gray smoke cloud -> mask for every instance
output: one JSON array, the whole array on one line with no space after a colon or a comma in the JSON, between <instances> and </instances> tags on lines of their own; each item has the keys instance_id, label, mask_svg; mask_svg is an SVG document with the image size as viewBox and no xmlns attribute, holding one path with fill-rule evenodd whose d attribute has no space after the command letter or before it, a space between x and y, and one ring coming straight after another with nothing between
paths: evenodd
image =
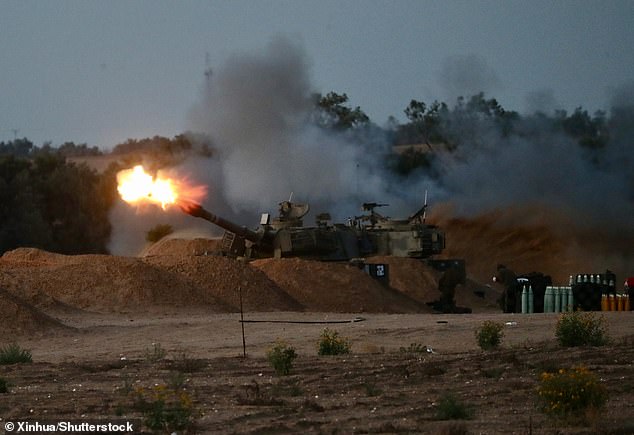
<instances>
[{"instance_id":1,"label":"gray smoke cloud","mask_svg":"<svg viewBox=\"0 0 634 435\"><path fill-rule=\"evenodd\" d=\"M215 213L246 227L256 227L258 213L267 212L275 214L279 203L293 195L293 201L310 203L312 212L309 218L320 212L329 211L338 221L360 214L360 204L365 201L390 202L394 211L406 204L404 213L416 211L422 201L424 192L420 192L414 205L403 199L408 194L400 192L393 201L389 180L379 157L386 144L381 138L373 140L375 153L352 141L344 134L326 132L309 121L314 109L313 90L310 82L309 63L302 48L288 39L280 37L273 40L261 51L235 55L213 71L211 78L204 86L202 99L189 112L192 141L210 142L214 150L213 158L191 158L173 170L209 187L204 206ZM223 231L207 222L184 215L178 210L161 211L154 206L135 208L121 202L112 211L113 232L110 245L111 253L136 255L144 244L143 236L152 225L167 223L178 229L187 228L220 235Z\"/></svg>"},{"instance_id":2,"label":"gray smoke cloud","mask_svg":"<svg viewBox=\"0 0 634 435\"><path fill-rule=\"evenodd\" d=\"M278 203L293 194L296 201L310 202L313 212L328 211L341 217L359 214L360 203L364 201L381 201L388 196L389 183L375 155L369 155L367 149L349 140L342 134L328 133L308 122L315 105L312 96L315 92L310 81L308 61L302 47L281 36L274 40L262 51L233 56L223 65L215 70L201 102L194 107L190 114L192 130L204 133L211 138L219 156L223 196L235 212L275 212ZM210 201L209 207L217 206Z\"/></svg>"},{"instance_id":3,"label":"gray smoke cloud","mask_svg":"<svg viewBox=\"0 0 634 435\"><path fill-rule=\"evenodd\" d=\"M204 86L201 100L189 111L190 129L207 137L217 152L212 159L192 159L178 169L197 182L209 186L209 194L203 205L214 212L243 225L254 227L260 212L275 212L278 203L293 194L294 201L310 203L313 212L330 211L337 222L360 213L359 204L368 201L387 202L392 206L385 212L395 217L403 217L419 208L428 189L432 205L442 201L452 202L458 214L471 216L497 208L519 205L542 204L556 213L564 213L581 226L608 229L613 233L634 235L630 220L634 213L634 169L629 149L634 138L632 108L634 85L615 88L611 113L615 115L607 148L593 154L537 116L523 116L518 124L519 132L506 136L493 120L466 116L453 109L444 121L460 145L454 153L436 152L434 166L438 172L434 177L418 172L405 181L396 179L385 170L383 158L390 145L381 135L372 138L372 146L362 146L340 133L328 133L309 122L314 105L309 62L301 46L281 36L271 41L263 50L235 55L214 70L211 78ZM478 57L450 58L443 68L447 90L457 95L470 95L491 90L500 84L497 75ZM221 230L176 211L167 215L162 212L144 218L145 226L152 221L173 223L176 228L197 227L220 235ZM115 209L113 246L133 243L126 231L118 231L117 221L138 220L128 206L125 212ZM535 93L534 107L547 110L555 104L551 93Z\"/></svg>"},{"instance_id":4,"label":"gray smoke cloud","mask_svg":"<svg viewBox=\"0 0 634 435\"><path fill-rule=\"evenodd\" d=\"M460 138L461 145L455 153L446 155L441 159L442 173L440 181L447 198L455 204L460 214L471 215L496 208L526 204L542 204L555 210L567 211L580 225L589 227L608 223L615 229L631 231L631 216L634 211L632 181L632 162L626 151L629 141L613 138L605 149L594 152L583 148L573 139L555 130L542 119L525 117L520 127L526 131L509 136L502 135L499 128L482 121L460 131L470 133ZM619 132L619 126L613 125L614 132Z\"/></svg>"},{"instance_id":5,"label":"gray smoke cloud","mask_svg":"<svg viewBox=\"0 0 634 435\"><path fill-rule=\"evenodd\" d=\"M210 136L219 155L214 167L222 195L235 213L274 211L275 205L293 192L295 199L336 211L339 218L359 212L359 203L366 201L383 201L391 203L390 212L398 216L418 209L427 188L433 199L454 202L459 214L475 214L499 207L537 202L571 212L580 221L594 224L605 219L623 225L628 219L622 210L631 211L631 165L625 149L631 134L625 134L626 139L614 138L601 154L600 162L573 139L552 129L541 117L522 116L519 134L505 135L493 120L467 116L457 110L451 111L445 122L461 145L455 153L437 153L438 176L433 178L417 173L405 182L393 178L384 168L382 158L388 144L380 138L375 148L362 147L340 134L329 134L307 122L313 108L309 63L302 47L282 37L272 41L264 50L234 56L216 70L202 100L190 113L192 129ZM499 85L497 75L477 55L449 57L443 68L443 76L448 90L466 95L489 90ZM614 100L615 107L623 106L634 87L618 88ZM536 94L535 100L543 106L555 105L551 92ZM609 201L623 206L604 209L601 205ZM630 170L616 171L624 163Z\"/></svg>"}]
</instances>

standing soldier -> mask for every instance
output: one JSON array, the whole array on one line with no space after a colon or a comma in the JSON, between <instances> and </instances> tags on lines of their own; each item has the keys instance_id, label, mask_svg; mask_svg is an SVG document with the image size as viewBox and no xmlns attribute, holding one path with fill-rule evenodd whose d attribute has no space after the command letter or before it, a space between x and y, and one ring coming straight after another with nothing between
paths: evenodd
<instances>
[{"instance_id":1,"label":"standing soldier","mask_svg":"<svg viewBox=\"0 0 634 435\"><path fill-rule=\"evenodd\" d=\"M497 271L493 279L494 282L498 282L504 286L504 291L502 295L498 300L503 312L508 313L519 312L519 305L521 302L521 294L517 280L516 274L505 266L500 263L497 267Z\"/></svg>"}]
</instances>

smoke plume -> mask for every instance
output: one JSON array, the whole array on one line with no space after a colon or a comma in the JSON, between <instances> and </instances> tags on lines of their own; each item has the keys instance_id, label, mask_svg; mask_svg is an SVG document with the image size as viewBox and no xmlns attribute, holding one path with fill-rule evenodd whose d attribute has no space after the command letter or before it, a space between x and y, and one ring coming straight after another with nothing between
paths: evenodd
<instances>
[{"instance_id":1,"label":"smoke plume","mask_svg":"<svg viewBox=\"0 0 634 435\"><path fill-rule=\"evenodd\" d=\"M341 134L329 134L308 122L314 109L313 90L310 82L309 65L302 48L283 38L277 38L262 51L234 56L214 72L202 101L191 111L192 130L206 133L212 140L221 164L223 194L234 210L255 212L268 211L274 212L278 203L293 194L295 200L311 202L311 208L335 206L344 214L359 213L360 199L381 201L386 195L388 183L375 156L368 156L366 149L349 141Z\"/></svg>"},{"instance_id":2,"label":"smoke plume","mask_svg":"<svg viewBox=\"0 0 634 435\"><path fill-rule=\"evenodd\" d=\"M577 141L554 127L547 114L519 116L510 134L495 120L452 107L441 121L447 133L460 145L454 152L434 152L434 176L417 171L406 180L398 179L385 169L384 159L390 144L379 132L364 146L341 133L327 132L309 122L314 109L313 89L310 77L310 65L302 47L280 36L260 51L235 55L214 70L204 88L202 97L189 114L191 130L207 137L216 152L213 158L188 162L183 168L198 182L209 184L211 191L203 206L240 224L253 227L259 212L275 213L277 204L292 195L297 202L310 202L313 212L330 211L337 222L359 213L359 205L365 201L390 202L389 215L403 217L419 208L427 189L434 206L441 202L451 203L453 216L472 217L504 208L522 211L508 214L497 224L511 228L527 225L544 225L570 248L588 252L596 257L587 263L597 268L613 266L624 270L633 260L626 241L634 240L634 230L630 224L634 213L634 169L630 149L634 133L633 85L616 88L610 115L610 137L605 148L597 150L581 147ZM452 97L492 90L500 84L497 75L478 57L449 58L443 69L444 85ZM557 103L549 92L534 95L532 106L546 111Z\"/></svg>"}]
</instances>

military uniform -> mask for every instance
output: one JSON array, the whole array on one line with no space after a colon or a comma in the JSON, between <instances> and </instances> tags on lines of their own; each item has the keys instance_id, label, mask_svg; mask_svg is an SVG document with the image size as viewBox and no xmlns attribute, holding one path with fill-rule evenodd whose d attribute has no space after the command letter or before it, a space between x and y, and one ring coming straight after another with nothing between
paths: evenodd
<instances>
[{"instance_id":1,"label":"military uniform","mask_svg":"<svg viewBox=\"0 0 634 435\"><path fill-rule=\"evenodd\" d=\"M434 308L445 313L450 313L457 312L454 298L455 296L455 289L458 284L464 284L466 278L463 270L454 267L449 269L444 272L439 281L439 290L441 294L439 302Z\"/></svg>"},{"instance_id":2,"label":"military uniform","mask_svg":"<svg viewBox=\"0 0 634 435\"><path fill-rule=\"evenodd\" d=\"M519 287L515 273L511 270L502 265L499 265L495 277L495 281L500 283L505 287L503 295L497 300L504 313L520 312L521 294L519 290Z\"/></svg>"}]
</instances>

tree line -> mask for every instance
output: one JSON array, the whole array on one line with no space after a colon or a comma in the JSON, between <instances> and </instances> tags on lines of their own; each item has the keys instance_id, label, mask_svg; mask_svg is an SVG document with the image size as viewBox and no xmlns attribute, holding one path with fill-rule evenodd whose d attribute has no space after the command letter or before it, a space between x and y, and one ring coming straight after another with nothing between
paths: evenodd
<instances>
[{"instance_id":1,"label":"tree line","mask_svg":"<svg viewBox=\"0 0 634 435\"><path fill-rule=\"evenodd\" d=\"M208 138L187 134L171 138L158 137L126 140L108 152L87 145L68 142L54 148L49 142L39 147L25 138L0 143L0 253L22 246L29 246L66 254L106 253L111 227L107 216L116 199L116 172L123 167L113 164L101 174L83 164L72 163L71 157L99 156L104 154L121 155L122 164L127 166L141 162L153 162L155 169L176 164L192 154L207 157L213 156L213 144ZM407 122L399 123L392 117L383 128L373 123L360 107L349 107L347 94L330 93L313 95L314 109L309 122L334 134L343 134L365 147L379 136L382 142L392 145L423 144L423 149L414 146L399 155L387 151L382 157L388 170L404 179L419 172L433 177L436 170L434 152L429 152L440 145L447 153L469 146L478 146L479 135L483 129L494 131L498 138L528 137L544 130L569 137L581 147L596 155L613 140L630 139L634 117L634 109L613 110L609 117L603 110L592 114L580 107L571 112L557 111L550 115L539 113L526 116L504 109L495 98L488 98L482 93L466 98L458 98L453 107L437 100L429 104L413 99L404 110Z\"/></svg>"}]
</instances>

